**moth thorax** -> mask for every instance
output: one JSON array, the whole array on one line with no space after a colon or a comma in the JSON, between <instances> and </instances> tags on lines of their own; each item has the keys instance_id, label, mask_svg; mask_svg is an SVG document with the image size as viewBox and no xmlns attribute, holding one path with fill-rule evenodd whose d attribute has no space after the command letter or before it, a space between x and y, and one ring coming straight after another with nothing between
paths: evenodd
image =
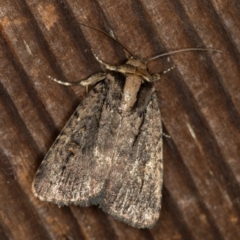
<instances>
[{"instance_id":1,"label":"moth thorax","mask_svg":"<svg viewBox=\"0 0 240 240\"><path fill-rule=\"evenodd\" d=\"M125 84L123 90L121 102L120 109L123 112L130 112L137 100L137 96L141 86L142 82L142 78L139 76L131 74L126 77Z\"/></svg>"}]
</instances>

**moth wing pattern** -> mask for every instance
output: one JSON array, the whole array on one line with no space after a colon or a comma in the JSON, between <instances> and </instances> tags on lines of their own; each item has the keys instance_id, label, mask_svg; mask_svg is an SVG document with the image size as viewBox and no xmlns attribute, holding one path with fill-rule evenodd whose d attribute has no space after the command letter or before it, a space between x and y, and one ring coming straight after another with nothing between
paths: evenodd
<instances>
[{"instance_id":1,"label":"moth wing pattern","mask_svg":"<svg viewBox=\"0 0 240 240\"><path fill-rule=\"evenodd\" d=\"M101 206L105 211L112 215L117 219L137 228L149 228L153 227L158 219L161 205L161 193L163 177L162 148L162 130L160 112L155 91L154 89L151 89L150 98L145 104L145 113L140 115L138 110L134 111L130 116L122 117L119 127L118 138L115 144L112 166L110 173L109 179Z\"/></svg>"},{"instance_id":2,"label":"moth wing pattern","mask_svg":"<svg viewBox=\"0 0 240 240\"><path fill-rule=\"evenodd\" d=\"M40 166L33 183L33 193L42 200L56 203L60 205L67 205L72 203L83 206L98 205L105 211L112 215L117 219L139 228L148 228L153 226L158 220L161 202L162 174L162 130L160 113L154 88L151 83L144 83L138 97L135 109L128 114L123 114L119 111L124 83L124 76L115 74L110 78L100 82L91 90L89 94L80 104L54 143Z\"/></svg>"},{"instance_id":3,"label":"moth wing pattern","mask_svg":"<svg viewBox=\"0 0 240 240\"><path fill-rule=\"evenodd\" d=\"M107 162L97 156L94 150L97 143L98 127L102 112L102 107L104 103L108 89L105 81L102 81L94 87L85 99L81 102L72 116L65 126L45 157L38 170L35 176L32 187L33 192L40 200L52 202L62 205L67 205L71 203L87 206L91 204L91 201L95 202L94 198L98 197L105 183L106 176L104 170L109 167Z\"/></svg>"}]
</instances>

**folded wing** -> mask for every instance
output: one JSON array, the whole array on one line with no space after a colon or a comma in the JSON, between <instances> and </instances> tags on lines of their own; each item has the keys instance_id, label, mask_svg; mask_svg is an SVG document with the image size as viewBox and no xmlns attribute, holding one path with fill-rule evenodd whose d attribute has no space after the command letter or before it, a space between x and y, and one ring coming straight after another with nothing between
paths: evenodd
<instances>
[{"instance_id":1,"label":"folded wing","mask_svg":"<svg viewBox=\"0 0 240 240\"><path fill-rule=\"evenodd\" d=\"M115 145L112 162L112 166L108 182L101 205L104 210L119 220L123 221L134 227L143 228L147 228L151 227L155 224L159 217L161 202L162 174L162 130L160 117L160 113L156 97L155 92L151 92L151 98L146 107L145 113L140 115L137 111L128 116L122 116L117 139Z\"/></svg>"},{"instance_id":2,"label":"folded wing","mask_svg":"<svg viewBox=\"0 0 240 240\"><path fill-rule=\"evenodd\" d=\"M94 88L84 100L80 104L54 143L37 171L32 187L34 194L42 200L56 203L60 205L66 205L71 203L83 205L87 206L96 201L100 194L104 186L107 175L103 170L111 168L106 164L112 164L109 162L107 163L104 158L99 158L96 148L98 136L99 123L102 113L102 109L105 102L108 89L108 84L104 81L102 81L94 87Z\"/></svg>"}]
</instances>

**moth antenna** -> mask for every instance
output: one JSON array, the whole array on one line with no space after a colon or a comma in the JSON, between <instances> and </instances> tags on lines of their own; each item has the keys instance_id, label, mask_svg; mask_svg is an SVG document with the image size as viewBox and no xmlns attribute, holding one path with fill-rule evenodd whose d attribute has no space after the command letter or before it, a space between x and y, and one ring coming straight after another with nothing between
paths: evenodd
<instances>
[{"instance_id":1,"label":"moth antenna","mask_svg":"<svg viewBox=\"0 0 240 240\"><path fill-rule=\"evenodd\" d=\"M99 32L107 36L117 43L118 44L131 56L133 56L131 52L122 44L118 41L112 36L106 32L103 31L94 27L86 25L82 23L78 23L81 25L89 28Z\"/></svg>"},{"instance_id":2,"label":"moth antenna","mask_svg":"<svg viewBox=\"0 0 240 240\"><path fill-rule=\"evenodd\" d=\"M187 49L182 49L168 52L161 54L155 56L147 59L144 61L147 63L150 61L154 60L160 57L167 56L182 52L197 51L214 51L223 53L222 52L221 50L204 48L185 48Z\"/></svg>"},{"instance_id":3,"label":"moth antenna","mask_svg":"<svg viewBox=\"0 0 240 240\"><path fill-rule=\"evenodd\" d=\"M69 86L78 85L82 84L82 82L81 84L82 80L77 82L65 82L57 79L50 76L48 76L49 79L55 82L57 82L57 83L65 86ZM88 85L85 85L87 94L89 91L88 92L89 88Z\"/></svg>"}]
</instances>

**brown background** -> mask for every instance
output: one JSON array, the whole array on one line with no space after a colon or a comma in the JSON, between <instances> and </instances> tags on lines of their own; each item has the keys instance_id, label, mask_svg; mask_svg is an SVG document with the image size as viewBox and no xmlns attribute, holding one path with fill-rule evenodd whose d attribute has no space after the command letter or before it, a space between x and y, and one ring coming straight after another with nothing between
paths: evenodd
<instances>
[{"instance_id":1,"label":"brown background","mask_svg":"<svg viewBox=\"0 0 240 240\"><path fill-rule=\"evenodd\" d=\"M209 1L191 0L60 0L0 0L0 165L0 239L140 239L173 239L240 240L240 120L239 116L240 108L240 4L238 0L215 0ZM101 67L93 57L92 50L102 59L111 64L122 64L126 59L124 53L118 45L97 32L81 26L80 22L93 26L112 34L133 53L144 58L172 50L190 47L199 47L220 49L224 53L212 52L191 52L174 55L156 60L149 66L151 72L159 72L174 65L177 67L155 84L157 91L165 132L171 135L171 139L164 138L164 183L161 216L156 226L150 230L141 230L130 227L116 221L96 207L83 208L74 206L59 208L55 205L42 202L35 198L31 191L31 182L38 167L54 140L80 101L86 94L85 89L81 87L64 87L47 79L48 74L64 81L76 81L101 71Z\"/></svg>"}]
</instances>

